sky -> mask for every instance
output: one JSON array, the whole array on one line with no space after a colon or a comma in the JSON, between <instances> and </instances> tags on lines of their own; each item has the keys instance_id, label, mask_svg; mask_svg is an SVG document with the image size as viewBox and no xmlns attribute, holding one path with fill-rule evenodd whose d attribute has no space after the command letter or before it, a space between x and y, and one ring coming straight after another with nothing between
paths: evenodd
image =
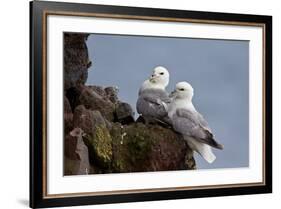
<instances>
[{"instance_id":1,"label":"sky","mask_svg":"<svg viewBox=\"0 0 281 209\"><path fill-rule=\"evenodd\" d=\"M87 85L113 86L118 86L119 90L118 96L121 100L130 104L134 111L138 95L138 91L143 81L151 75L153 68L160 65L168 69L170 76L170 81L167 91L171 92L175 87L176 83L182 81L187 81L193 86L194 90L193 103L195 107L204 117L208 122L218 142L224 145L224 150L213 150L217 158L214 163L210 164L206 162L196 153L195 157L198 169L228 168L249 167L249 55L249 41L197 39L187 38L165 37L135 36L102 34L91 34L88 38L87 43L90 59L93 63L89 71Z\"/></svg>"}]
</instances>

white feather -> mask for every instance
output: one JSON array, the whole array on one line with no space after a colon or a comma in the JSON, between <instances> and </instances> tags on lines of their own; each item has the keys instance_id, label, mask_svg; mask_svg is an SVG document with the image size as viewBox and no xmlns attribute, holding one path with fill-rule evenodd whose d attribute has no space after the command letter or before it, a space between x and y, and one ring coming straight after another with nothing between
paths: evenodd
<instances>
[{"instance_id":1,"label":"white feather","mask_svg":"<svg viewBox=\"0 0 281 209\"><path fill-rule=\"evenodd\" d=\"M199 154L209 163L213 163L215 161L216 157L212 151L211 147L209 145L202 143L201 143L190 137L184 136L186 137L184 137L188 144L191 149L195 151Z\"/></svg>"}]
</instances>

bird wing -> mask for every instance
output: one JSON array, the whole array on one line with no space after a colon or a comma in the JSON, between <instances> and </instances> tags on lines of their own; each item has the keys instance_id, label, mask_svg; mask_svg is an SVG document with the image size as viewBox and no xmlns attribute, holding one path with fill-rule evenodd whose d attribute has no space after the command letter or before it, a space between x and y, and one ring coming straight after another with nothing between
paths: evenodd
<instances>
[{"instance_id":1,"label":"bird wing","mask_svg":"<svg viewBox=\"0 0 281 209\"><path fill-rule=\"evenodd\" d=\"M151 101L151 102L155 101L154 98L155 98L159 101L167 103L170 103L171 101L171 99L166 91L161 89L147 89L142 92L142 94L145 98L146 96L146 99Z\"/></svg>"},{"instance_id":2,"label":"bird wing","mask_svg":"<svg viewBox=\"0 0 281 209\"><path fill-rule=\"evenodd\" d=\"M167 106L170 101L171 101L166 92L162 90L154 89L149 89L142 91L140 95L137 102L137 109L138 113L143 115L152 117L161 118L167 116Z\"/></svg>"},{"instance_id":3,"label":"bird wing","mask_svg":"<svg viewBox=\"0 0 281 209\"><path fill-rule=\"evenodd\" d=\"M185 109L179 108L173 116L172 120L173 122L173 126L176 131L184 135L186 135L192 137L202 143L207 144L211 146L219 149L223 149L223 145L220 144L216 142L213 135L208 126L207 122L204 120L203 116L196 112Z\"/></svg>"},{"instance_id":4,"label":"bird wing","mask_svg":"<svg viewBox=\"0 0 281 209\"><path fill-rule=\"evenodd\" d=\"M193 112L186 109L178 109L178 111L177 111L179 116L189 118L193 120L194 122L199 123L199 124L210 132L211 132L211 128L209 127L208 123L204 118L199 112Z\"/></svg>"}]
</instances>

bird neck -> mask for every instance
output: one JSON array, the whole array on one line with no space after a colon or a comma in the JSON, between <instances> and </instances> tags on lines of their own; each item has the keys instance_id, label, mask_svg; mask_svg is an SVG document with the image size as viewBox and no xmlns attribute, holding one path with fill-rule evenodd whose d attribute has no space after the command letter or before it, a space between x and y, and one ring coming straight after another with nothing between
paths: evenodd
<instances>
[{"instance_id":1,"label":"bird neck","mask_svg":"<svg viewBox=\"0 0 281 209\"><path fill-rule=\"evenodd\" d=\"M145 82L143 87L145 87L142 89L160 89L165 90L165 85L164 85L160 83L155 83L148 80L146 81Z\"/></svg>"},{"instance_id":2,"label":"bird neck","mask_svg":"<svg viewBox=\"0 0 281 209\"><path fill-rule=\"evenodd\" d=\"M173 101L173 102L176 106L178 108L182 108L186 109L195 110L195 107L193 105L192 100L184 98L175 98Z\"/></svg>"}]
</instances>

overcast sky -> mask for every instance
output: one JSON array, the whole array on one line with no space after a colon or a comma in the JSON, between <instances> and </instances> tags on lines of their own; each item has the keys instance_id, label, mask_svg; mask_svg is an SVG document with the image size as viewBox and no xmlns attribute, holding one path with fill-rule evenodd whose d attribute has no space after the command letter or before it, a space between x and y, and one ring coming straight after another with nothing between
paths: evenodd
<instances>
[{"instance_id":1,"label":"overcast sky","mask_svg":"<svg viewBox=\"0 0 281 209\"><path fill-rule=\"evenodd\" d=\"M93 64L89 70L89 74L87 84L93 85L110 86L119 86L119 98L123 101L128 102L135 109L138 94L138 90L143 81L149 77L154 67L160 65L166 67L170 73L170 82L167 90L170 91L174 89L176 83L180 81L187 81L194 87L194 95L193 102L197 110L205 117L214 133L217 140L225 146L224 150L213 150L217 157L216 161L212 164L208 164L199 156L196 154L195 156L198 169L209 168L226 168L247 167L249 162L249 151L248 127L249 113L248 108L249 104L248 100L249 68L249 41L235 41L177 38L146 37L142 36L126 36L97 34L93 34L89 36L87 43L90 57Z\"/></svg>"}]
</instances>

